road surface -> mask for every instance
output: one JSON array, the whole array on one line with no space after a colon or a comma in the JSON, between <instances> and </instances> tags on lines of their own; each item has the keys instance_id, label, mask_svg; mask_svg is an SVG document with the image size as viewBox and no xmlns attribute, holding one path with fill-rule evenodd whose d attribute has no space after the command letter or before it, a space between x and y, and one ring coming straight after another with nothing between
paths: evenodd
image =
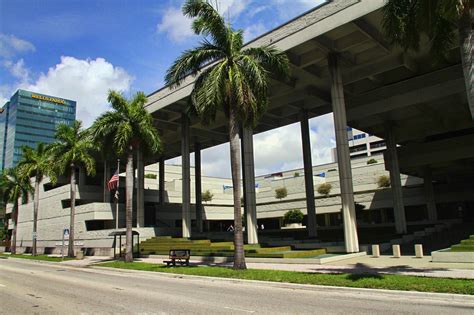
<instances>
[{"instance_id":1,"label":"road surface","mask_svg":"<svg viewBox=\"0 0 474 315\"><path fill-rule=\"evenodd\" d=\"M275 314L358 314L474 314L474 297L433 294L389 292L373 290L334 288L237 281L142 272L93 268L82 268L66 267L59 264L36 262L12 258L0 260L0 314L48 314L52 313L67 314L94 314L98 313L145 314L250 314L254 313Z\"/></svg>"}]
</instances>

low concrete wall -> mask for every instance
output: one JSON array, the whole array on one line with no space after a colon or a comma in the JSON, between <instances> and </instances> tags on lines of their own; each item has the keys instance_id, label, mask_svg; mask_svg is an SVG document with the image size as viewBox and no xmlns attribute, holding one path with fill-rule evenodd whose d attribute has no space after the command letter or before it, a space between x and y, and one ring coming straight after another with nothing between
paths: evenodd
<instances>
[{"instance_id":1,"label":"low concrete wall","mask_svg":"<svg viewBox=\"0 0 474 315\"><path fill-rule=\"evenodd\" d=\"M431 253L432 258L432 262L455 263L474 263L474 252L453 252L448 248L449 249L438 250L440 251L435 251Z\"/></svg>"}]
</instances>

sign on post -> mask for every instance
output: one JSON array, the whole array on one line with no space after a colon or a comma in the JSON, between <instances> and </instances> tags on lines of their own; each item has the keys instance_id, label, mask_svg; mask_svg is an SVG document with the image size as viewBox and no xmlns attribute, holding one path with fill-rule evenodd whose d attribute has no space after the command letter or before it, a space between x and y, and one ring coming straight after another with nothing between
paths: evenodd
<instances>
[{"instance_id":1,"label":"sign on post","mask_svg":"<svg viewBox=\"0 0 474 315\"><path fill-rule=\"evenodd\" d=\"M63 260L64 258L64 251L65 239L68 238L69 238L69 230L68 228L64 228L63 231L62 240L61 255Z\"/></svg>"}]
</instances>

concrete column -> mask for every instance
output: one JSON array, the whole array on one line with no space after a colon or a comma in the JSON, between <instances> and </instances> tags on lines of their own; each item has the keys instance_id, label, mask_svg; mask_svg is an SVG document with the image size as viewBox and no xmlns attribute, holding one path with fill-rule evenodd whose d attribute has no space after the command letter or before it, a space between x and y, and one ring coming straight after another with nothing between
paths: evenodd
<instances>
[{"instance_id":1,"label":"concrete column","mask_svg":"<svg viewBox=\"0 0 474 315\"><path fill-rule=\"evenodd\" d=\"M329 227L331 224L330 218L330 214L329 213L325 213L327 214L324 214L325 224L326 227Z\"/></svg>"},{"instance_id":2,"label":"concrete column","mask_svg":"<svg viewBox=\"0 0 474 315\"><path fill-rule=\"evenodd\" d=\"M164 204L165 198L165 161L164 157L160 157L159 160L159 185L159 204L162 205Z\"/></svg>"},{"instance_id":3,"label":"concrete column","mask_svg":"<svg viewBox=\"0 0 474 315\"><path fill-rule=\"evenodd\" d=\"M249 127L243 127L242 138L242 160L244 199L244 205L246 217L247 244L258 244L257 223L256 201L255 184L254 158L253 149L253 130Z\"/></svg>"},{"instance_id":4,"label":"concrete column","mask_svg":"<svg viewBox=\"0 0 474 315\"><path fill-rule=\"evenodd\" d=\"M313 173L312 162L310 136L308 117L308 113L306 109L302 109L300 113L300 119L301 133L303 154L304 170L305 189L306 197L307 217L308 221L308 237L317 237L316 222L316 215L314 193Z\"/></svg>"},{"instance_id":5,"label":"concrete column","mask_svg":"<svg viewBox=\"0 0 474 315\"><path fill-rule=\"evenodd\" d=\"M200 233L203 232L203 218L202 195L201 171L201 146L199 142L195 142L195 148L194 152L195 162L195 202L196 220L197 228Z\"/></svg>"},{"instance_id":6,"label":"concrete column","mask_svg":"<svg viewBox=\"0 0 474 315\"><path fill-rule=\"evenodd\" d=\"M105 160L103 166L104 164L104 178L103 202L106 203L110 202L110 192L108 189L108 181L110 180L111 176L110 168L109 163Z\"/></svg>"},{"instance_id":7,"label":"concrete column","mask_svg":"<svg viewBox=\"0 0 474 315\"><path fill-rule=\"evenodd\" d=\"M79 185L85 185L86 183L86 172L85 168L81 166L80 168L79 166Z\"/></svg>"},{"instance_id":8,"label":"concrete column","mask_svg":"<svg viewBox=\"0 0 474 315\"><path fill-rule=\"evenodd\" d=\"M345 246L346 252L350 253L355 252L359 252L359 247L356 223L355 205L354 201L352 175L350 156L347 135L347 121L343 87L342 78L336 53L328 56L329 69L331 80L331 97L334 120L336 141L336 148L338 160L339 176L341 194L343 221L344 228Z\"/></svg>"},{"instance_id":9,"label":"concrete column","mask_svg":"<svg viewBox=\"0 0 474 315\"><path fill-rule=\"evenodd\" d=\"M182 112L181 141L182 165L182 237L187 238L191 237L191 225L190 202L190 164L189 141L189 120L186 114Z\"/></svg>"},{"instance_id":10,"label":"concrete column","mask_svg":"<svg viewBox=\"0 0 474 315\"><path fill-rule=\"evenodd\" d=\"M427 207L428 217L429 221L436 221L438 220L437 215L437 210L435 198L434 189L432 181L432 173L430 168L428 167L427 166L424 170L424 187L425 199Z\"/></svg>"},{"instance_id":11,"label":"concrete column","mask_svg":"<svg viewBox=\"0 0 474 315\"><path fill-rule=\"evenodd\" d=\"M404 204L403 200L403 196L399 166L396 146L396 142L392 127L387 123L385 127L386 134L385 141L386 139L387 152L389 159L388 163L390 176L391 188L393 196L393 205L395 222L396 232L399 234L407 234L407 229Z\"/></svg>"},{"instance_id":12,"label":"concrete column","mask_svg":"<svg viewBox=\"0 0 474 315\"><path fill-rule=\"evenodd\" d=\"M145 225L144 192L144 168L143 155L143 151L140 147L137 153L137 195L136 193L137 199L137 227L144 227Z\"/></svg>"}]
</instances>

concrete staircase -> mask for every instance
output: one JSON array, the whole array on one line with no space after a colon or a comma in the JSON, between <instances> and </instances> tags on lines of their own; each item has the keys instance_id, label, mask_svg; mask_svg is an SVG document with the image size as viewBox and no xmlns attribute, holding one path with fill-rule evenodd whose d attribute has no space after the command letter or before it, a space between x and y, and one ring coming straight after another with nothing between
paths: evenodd
<instances>
[{"instance_id":1,"label":"concrete staircase","mask_svg":"<svg viewBox=\"0 0 474 315\"><path fill-rule=\"evenodd\" d=\"M154 237L140 243L140 255L168 255L170 249L190 249L193 256L226 257L230 257L234 255L234 246L232 242L212 242L209 240L191 240L183 238L175 238L164 236L160 237ZM326 254L326 250L321 248L306 250L294 250L289 246L262 247L259 245L244 245L246 257L271 258L309 258L321 255Z\"/></svg>"}]
</instances>

